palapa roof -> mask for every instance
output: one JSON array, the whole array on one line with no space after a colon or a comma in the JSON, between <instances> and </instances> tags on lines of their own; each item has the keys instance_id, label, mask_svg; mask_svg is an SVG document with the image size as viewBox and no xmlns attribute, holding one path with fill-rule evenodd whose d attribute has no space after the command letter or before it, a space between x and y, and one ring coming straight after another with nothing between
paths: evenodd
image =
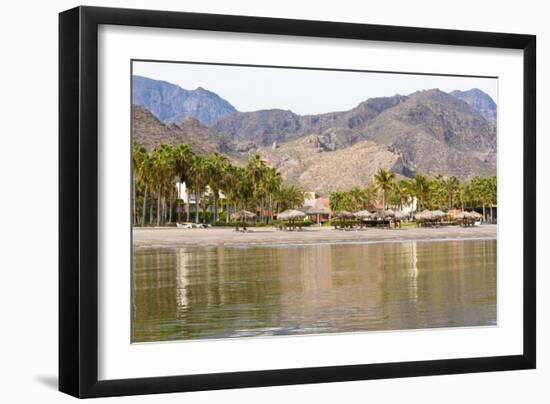
<instances>
[{"instance_id":1,"label":"palapa roof","mask_svg":"<svg viewBox=\"0 0 550 404\"><path fill-rule=\"evenodd\" d=\"M333 213L333 217L340 218L353 218L354 216L355 215L351 212L343 210L339 211L337 211Z\"/></svg>"},{"instance_id":2,"label":"palapa roof","mask_svg":"<svg viewBox=\"0 0 550 404\"><path fill-rule=\"evenodd\" d=\"M302 211L293 209L289 209L282 212L277 215L277 218L285 220L288 219L302 218L306 216L306 215L307 214Z\"/></svg>"},{"instance_id":3,"label":"palapa roof","mask_svg":"<svg viewBox=\"0 0 550 404\"><path fill-rule=\"evenodd\" d=\"M389 209L385 210L381 209L376 212L375 215L380 218L394 217L395 216L395 212L393 210Z\"/></svg>"},{"instance_id":4,"label":"palapa roof","mask_svg":"<svg viewBox=\"0 0 550 404\"><path fill-rule=\"evenodd\" d=\"M452 213L452 217L456 219L462 219L470 217L470 215L468 212L458 211L459 212L454 212Z\"/></svg>"},{"instance_id":5,"label":"palapa roof","mask_svg":"<svg viewBox=\"0 0 550 404\"><path fill-rule=\"evenodd\" d=\"M425 210L421 212L415 215L414 214L415 219L420 220L436 220L446 216L446 213L442 211L438 210L431 211Z\"/></svg>"},{"instance_id":6,"label":"palapa roof","mask_svg":"<svg viewBox=\"0 0 550 404\"><path fill-rule=\"evenodd\" d=\"M448 215L444 212L440 210L436 210L429 212L431 213L433 217L443 217Z\"/></svg>"},{"instance_id":7,"label":"palapa roof","mask_svg":"<svg viewBox=\"0 0 550 404\"><path fill-rule=\"evenodd\" d=\"M306 214L330 214L331 212L329 208L319 207L315 206L311 206L304 210Z\"/></svg>"},{"instance_id":8,"label":"palapa roof","mask_svg":"<svg viewBox=\"0 0 550 404\"><path fill-rule=\"evenodd\" d=\"M255 218L256 216L256 214L249 211L244 210L240 210L240 211L232 213L231 215L231 219L234 220L248 219Z\"/></svg>"},{"instance_id":9,"label":"palapa roof","mask_svg":"<svg viewBox=\"0 0 550 404\"><path fill-rule=\"evenodd\" d=\"M397 219L401 220L406 218L408 215L405 213L401 211L395 211L394 213L394 217Z\"/></svg>"},{"instance_id":10,"label":"palapa roof","mask_svg":"<svg viewBox=\"0 0 550 404\"><path fill-rule=\"evenodd\" d=\"M472 212L466 212L469 213L471 217L476 218L483 218L483 215L475 211L470 211Z\"/></svg>"},{"instance_id":11,"label":"palapa roof","mask_svg":"<svg viewBox=\"0 0 550 404\"><path fill-rule=\"evenodd\" d=\"M425 210L421 212L414 215L414 218L418 220L429 220L432 218L431 213L429 210Z\"/></svg>"},{"instance_id":12,"label":"palapa roof","mask_svg":"<svg viewBox=\"0 0 550 404\"><path fill-rule=\"evenodd\" d=\"M372 214L367 210L360 210L362 211L355 212L354 215L356 217L362 219L364 219L372 217Z\"/></svg>"}]
</instances>

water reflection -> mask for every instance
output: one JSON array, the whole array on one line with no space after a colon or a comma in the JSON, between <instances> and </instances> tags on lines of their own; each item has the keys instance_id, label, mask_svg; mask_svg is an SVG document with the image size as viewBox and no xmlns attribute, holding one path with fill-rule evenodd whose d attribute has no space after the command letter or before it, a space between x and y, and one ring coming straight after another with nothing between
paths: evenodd
<instances>
[{"instance_id":1,"label":"water reflection","mask_svg":"<svg viewBox=\"0 0 550 404\"><path fill-rule=\"evenodd\" d=\"M496 240L476 240L429 243L414 243L324 245L289 247L256 247L244 248L226 247L136 250L134 255L132 341L136 342L266 335L279 335L484 325L496 324Z\"/></svg>"}]
</instances>

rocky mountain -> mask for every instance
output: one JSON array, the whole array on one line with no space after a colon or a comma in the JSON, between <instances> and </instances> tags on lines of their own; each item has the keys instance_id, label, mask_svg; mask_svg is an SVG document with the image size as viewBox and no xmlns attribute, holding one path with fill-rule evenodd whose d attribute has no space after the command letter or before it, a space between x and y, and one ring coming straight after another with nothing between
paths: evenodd
<instances>
[{"instance_id":1,"label":"rocky mountain","mask_svg":"<svg viewBox=\"0 0 550 404\"><path fill-rule=\"evenodd\" d=\"M146 109L136 105L132 105L132 140L150 150L162 143L176 145L183 143L188 143L194 152L204 155L214 152L221 152L231 157L234 156L234 145L226 136L212 131L193 118L187 117L177 124L166 124L162 122Z\"/></svg>"},{"instance_id":2,"label":"rocky mountain","mask_svg":"<svg viewBox=\"0 0 550 404\"><path fill-rule=\"evenodd\" d=\"M132 100L133 104L144 107L154 114L159 120L165 123L179 123L184 117L191 117L196 119L203 124L208 125L212 124L223 117L237 111L230 103L214 93L200 87L194 90L187 90L173 84L140 76L134 75L132 78Z\"/></svg>"},{"instance_id":3,"label":"rocky mountain","mask_svg":"<svg viewBox=\"0 0 550 404\"><path fill-rule=\"evenodd\" d=\"M249 112L232 112L208 127L190 118L174 124L162 123L143 108L134 114L135 137L150 146L161 142L176 143L185 141L200 152L218 151L243 162L250 153L259 153L281 171L284 178L307 189L323 192L329 189L344 189L354 185L366 185L372 181L372 174L381 166L403 176L412 176L416 171L431 175L453 175L463 179L476 175L493 175L496 171L496 156L497 140L495 120L482 116L483 104L490 110L490 105L472 101L472 94L478 94L473 90L451 94L434 89L417 92L409 95L368 99L350 110L313 115L299 115L287 110L274 109Z\"/></svg>"},{"instance_id":4,"label":"rocky mountain","mask_svg":"<svg viewBox=\"0 0 550 404\"><path fill-rule=\"evenodd\" d=\"M451 92L450 94L466 102L471 106L478 112L486 119L491 122L496 123L497 117L497 106L495 102L489 95L482 91L478 89L470 89L472 90L464 91L456 90Z\"/></svg>"},{"instance_id":5,"label":"rocky mountain","mask_svg":"<svg viewBox=\"0 0 550 404\"><path fill-rule=\"evenodd\" d=\"M404 102L381 113L364 128L364 138L385 145L403 157L404 162L412 170L434 175L439 173L465 178L475 175L488 175L496 173L496 127L476 112L470 105L451 95L438 90L429 90L414 94Z\"/></svg>"},{"instance_id":6,"label":"rocky mountain","mask_svg":"<svg viewBox=\"0 0 550 404\"><path fill-rule=\"evenodd\" d=\"M284 143L277 147L265 147L260 149L259 153L276 167L286 181L311 191L324 195L332 191L343 190L348 190L356 185L365 186L371 183L373 175L380 167L385 167L401 176L408 176L412 174L404 163L401 157L384 146L370 141L360 141L348 147L340 148L331 148L331 141L326 142L335 131L329 130L321 135L309 135ZM344 129L340 134L345 136L353 133Z\"/></svg>"},{"instance_id":7,"label":"rocky mountain","mask_svg":"<svg viewBox=\"0 0 550 404\"><path fill-rule=\"evenodd\" d=\"M320 133L329 128L337 128L362 129L371 120L383 111L405 101L407 97L397 95L393 97L385 97L369 99L348 111L336 112L314 115L297 115L291 111L276 109L234 113L221 119L212 126L213 129L228 136L233 140L241 144L251 146L248 148L259 147L291 140L310 133Z\"/></svg>"}]
</instances>

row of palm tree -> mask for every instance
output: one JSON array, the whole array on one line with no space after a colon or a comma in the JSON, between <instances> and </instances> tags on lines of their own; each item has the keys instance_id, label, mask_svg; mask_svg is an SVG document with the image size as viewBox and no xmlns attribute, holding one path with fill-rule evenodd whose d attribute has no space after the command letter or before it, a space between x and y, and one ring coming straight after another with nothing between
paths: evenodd
<instances>
[{"instance_id":1,"label":"row of palm tree","mask_svg":"<svg viewBox=\"0 0 550 404\"><path fill-rule=\"evenodd\" d=\"M416 201L416 210L433 209L446 210L456 208L462 209L478 207L483 208L483 216L486 217L486 208L497 204L497 183L496 176L483 177L475 176L469 180L461 181L454 176L447 177L440 175L432 177L417 173L412 179L397 179L395 174L381 167L373 177L373 184L365 188L355 187L345 192L331 192L330 197L330 206L332 211L341 210L357 211L366 209L373 210L375 201L379 201L384 208L390 207L402 210L403 206L411 203L414 197ZM490 208L490 220L493 221L493 210Z\"/></svg>"},{"instance_id":2,"label":"row of palm tree","mask_svg":"<svg viewBox=\"0 0 550 404\"><path fill-rule=\"evenodd\" d=\"M304 193L301 189L284 183L279 173L263 161L259 155L251 155L246 165L234 165L225 156L215 153L205 156L194 153L186 143L175 146L162 144L149 151L135 143L132 150L133 172L133 225L162 225L180 221L182 212L185 211L186 221L190 221L191 209L178 196L176 185L185 183L188 193L193 193L195 197L194 219L197 224L202 211L202 221L206 222L206 212L211 211L213 223L220 221L220 206L224 203L225 219L228 223L230 219L228 212L235 212L239 210L249 210L258 214L262 220L268 222L274 218L274 212L302 206ZM224 200L219 199L220 194L225 196Z\"/></svg>"},{"instance_id":3,"label":"row of palm tree","mask_svg":"<svg viewBox=\"0 0 550 404\"><path fill-rule=\"evenodd\" d=\"M186 143L175 146L162 144L149 151L136 144L132 149L133 172L133 225L162 225L180 221L184 212L186 222L191 220L191 208L178 198L177 184L185 183L188 193L195 195L194 221L198 223L201 217L204 223L207 217L206 212L212 211L211 219L214 223L220 220L220 207L225 213L225 221L229 223L231 211L250 210L267 223L273 220L275 213L303 206L304 192L300 188L284 183L279 172L264 162L259 155L252 155L244 166L232 164L225 156L215 153L205 156L194 153ZM409 179L397 179L394 173L380 167L373 177L373 184L367 187L356 187L344 192L331 192L330 197L330 210L374 210L374 201L380 201L384 208L391 207L401 210L415 198L417 210L464 208L482 207L484 218L487 206L496 205L497 183L495 176L485 177L476 176L467 181L461 181L454 176L446 177L439 175L431 178L420 173ZM493 222L493 210L490 208L490 217Z\"/></svg>"}]
</instances>

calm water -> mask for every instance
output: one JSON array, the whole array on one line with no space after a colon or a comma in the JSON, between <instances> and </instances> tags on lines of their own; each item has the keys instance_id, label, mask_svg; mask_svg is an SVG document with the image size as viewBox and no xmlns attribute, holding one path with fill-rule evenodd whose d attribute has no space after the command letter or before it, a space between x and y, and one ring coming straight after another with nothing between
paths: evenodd
<instances>
[{"instance_id":1,"label":"calm water","mask_svg":"<svg viewBox=\"0 0 550 404\"><path fill-rule=\"evenodd\" d=\"M134 256L132 340L136 342L251 336L285 335L462 326L496 325L496 240L475 241L420 242L377 244L315 245L292 247L255 247L243 248L227 247L136 250Z\"/></svg>"}]
</instances>

